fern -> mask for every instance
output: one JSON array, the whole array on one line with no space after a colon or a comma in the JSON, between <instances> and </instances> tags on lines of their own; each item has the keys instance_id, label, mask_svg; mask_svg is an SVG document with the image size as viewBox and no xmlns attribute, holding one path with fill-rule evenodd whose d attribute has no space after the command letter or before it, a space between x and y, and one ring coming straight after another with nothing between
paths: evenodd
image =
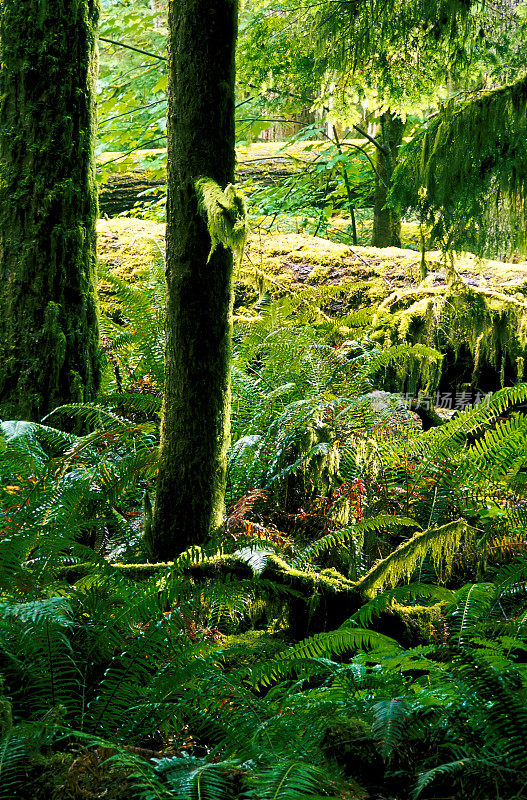
<instances>
[{"instance_id":1,"label":"fern","mask_svg":"<svg viewBox=\"0 0 527 800\"><path fill-rule=\"evenodd\" d=\"M454 601L446 610L449 627L449 634L452 641L458 644L463 644L467 636L476 632L482 620L488 612L496 597L496 587L491 583L473 584L464 587L456 592Z\"/></svg>"},{"instance_id":2,"label":"fern","mask_svg":"<svg viewBox=\"0 0 527 800\"><path fill-rule=\"evenodd\" d=\"M324 794L330 785L329 777L325 771L319 767L308 762L284 760L259 772L257 783L257 790L260 796L269 800L297 800L297 798L310 797L317 794Z\"/></svg>"},{"instance_id":3,"label":"fern","mask_svg":"<svg viewBox=\"0 0 527 800\"><path fill-rule=\"evenodd\" d=\"M446 569L450 568L454 554L458 550L460 542L473 535L473 531L462 519L439 527L430 529L416 534L409 540L403 543L377 565L373 566L361 579L359 583L361 590L367 595L380 591L386 586L392 586L403 577L411 577L417 566L421 564L426 555L430 554L437 565L444 564Z\"/></svg>"},{"instance_id":4,"label":"fern","mask_svg":"<svg viewBox=\"0 0 527 800\"><path fill-rule=\"evenodd\" d=\"M340 654L360 648L395 649L399 647L393 639L371 630L343 626L335 631L315 635L305 640L290 649L286 655L261 667L255 667L251 672L251 682L256 685L267 685L283 677L302 669L306 659L313 659L334 654Z\"/></svg>"},{"instance_id":5,"label":"fern","mask_svg":"<svg viewBox=\"0 0 527 800\"><path fill-rule=\"evenodd\" d=\"M27 749L27 741L22 731L18 728L13 728L0 737L0 800L11 800L21 792L26 784L26 775L28 766Z\"/></svg>"},{"instance_id":6,"label":"fern","mask_svg":"<svg viewBox=\"0 0 527 800\"><path fill-rule=\"evenodd\" d=\"M329 533L302 550L293 562L293 566L299 566L312 560L330 548L341 546L345 543L350 541L354 542L363 538L365 532L376 531L383 529L406 527L416 527L415 520L404 517L391 516L384 514L365 519L349 527L342 528L334 532Z\"/></svg>"},{"instance_id":7,"label":"fern","mask_svg":"<svg viewBox=\"0 0 527 800\"><path fill-rule=\"evenodd\" d=\"M408 708L405 702L400 698L396 697L392 699L375 703L372 708L373 719L372 722L372 734L378 746L383 759L388 760L403 737L408 720Z\"/></svg>"}]
</instances>

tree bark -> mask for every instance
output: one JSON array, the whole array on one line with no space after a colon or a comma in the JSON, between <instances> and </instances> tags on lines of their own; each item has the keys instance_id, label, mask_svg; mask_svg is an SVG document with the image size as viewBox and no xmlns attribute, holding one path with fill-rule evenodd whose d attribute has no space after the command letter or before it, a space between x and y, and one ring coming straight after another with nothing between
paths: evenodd
<instances>
[{"instance_id":1,"label":"tree bark","mask_svg":"<svg viewBox=\"0 0 527 800\"><path fill-rule=\"evenodd\" d=\"M169 560L192 544L200 544L220 529L223 520L226 465L230 420L230 369L232 326L232 252L219 245L209 259L211 241L205 221L199 209L195 182L202 177L212 178L223 188L234 180L235 153L234 112L235 44L237 32L237 0L171 0L169 4L169 28L167 266L166 376L157 493L154 512L151 547L154 558Z\"/></svg>"},{"instance_id":2,"label":"tree bark","mask_svg":"<svg viewBox=\"0 0 527 800\"><path fill-rule=\"evenodd\" d=\"M96 76L96 26L98 15L98 0L5 0L0 7L0 304L0 417L37 420L61 403L93 400L99 383L99 347L95 276L95 226L97 207L93 154L93 140L95 127L94 84Z\"/></svg>"},{"instance_id":3,"label":"tree bark","mask_svg":"<svg viewBox=\"0 0 527 800\"><path fill-rule=\"evenodd\" d=\"M374 197L374 211L372 245L378 247L401 246L401 223L400 218L394 209L386 208L386 204L393 174L398 156L398 150L402 142L404 123L400 117L397 117L389 110L382 114L378 139L381 148L375 147L375 157L376 181Z\"/></svg>"}]
</instances>

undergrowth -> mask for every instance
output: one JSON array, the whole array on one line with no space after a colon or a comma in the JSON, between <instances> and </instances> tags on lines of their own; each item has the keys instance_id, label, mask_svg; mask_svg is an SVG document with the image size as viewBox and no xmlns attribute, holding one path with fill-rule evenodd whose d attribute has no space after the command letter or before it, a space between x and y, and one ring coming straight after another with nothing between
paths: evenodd
<instances>
[{"instance_id":1,"label":"undergrowth","mask_svg":"<svg viewBox=\"0 0 527 800\"><path fill-rule=\"evenodd\" d=\"M187 798L192 800L338 798L520 798L525 795L527 618L524 603L527 574L525 476L527 422L515 408L527 398L525 385L504 389L427 431L398 396L375 389L382 371L418 358L423 365L437 363L440 355L429 347L402 345L383 350L357 326L357 338L339 339L336 325L324 318L303 319L290 304L261 301L253 320L236 326L233 361L233 416L227 499L229 504L222 540L189 550L169 564L149 564L143 538L145 518L154 496L163 344L158 314L161 301L153 276L146 297L113 281L120 304L105 325L108 364L105 395L99 405L63 408L40 424L6 421L0 423L0 798ZM66 415L82 421L83 435L53 426Z\"/></svg>"}]
</instances>

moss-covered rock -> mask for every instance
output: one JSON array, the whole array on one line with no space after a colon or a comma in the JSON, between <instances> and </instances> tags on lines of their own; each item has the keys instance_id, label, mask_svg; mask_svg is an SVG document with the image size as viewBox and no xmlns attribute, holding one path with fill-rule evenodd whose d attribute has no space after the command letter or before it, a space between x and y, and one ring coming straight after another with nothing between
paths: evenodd
<instances>
[{"instance_id":1,"label":"moss-covered rock","mask_svg":"<svg viewBox=\"0 0 527 800\"><path fill-rule=\"evenodd\" d=\"M410 606L394 603L390 609L391 613L399 617L406 628L409 645L417 645L424 642L437 643L442 642L447 633L446 622L444 614L444 603L437 603L429 606L423 605Z\"/></svg>"}]
</instances>

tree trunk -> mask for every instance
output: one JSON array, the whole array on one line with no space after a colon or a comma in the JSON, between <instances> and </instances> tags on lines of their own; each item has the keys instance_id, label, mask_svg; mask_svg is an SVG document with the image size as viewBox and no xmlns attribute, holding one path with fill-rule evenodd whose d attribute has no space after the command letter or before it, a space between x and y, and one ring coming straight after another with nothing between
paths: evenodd
<instances>
[{"instance_id":1,"label":"tree trunk","mask_svg":"<svg viewBox=\"0 0 527 800\"><path fill-rule=\"evenodd\" d=\"M152 554L159 559L171 559L192 544L200 544L219 529L223 520L226 465L230 419L230 369L232 326L232 252L219 245L209 259L211 241L205 221L199 210L195 181L207 176L224 188L234 180L235 153L234 148L234 56L237 31L237 0L171 0L169 4L169 31L167 261L166 377L160 453L159 474L152 533Z\"/></svg>"},{"instance_id":2,"label":"tree trunk","mask_svg":"<svg viewBox=\"0 0 527 800\"><path fill-rule=\"evenodd\" d=\"M95 280L95 226L97 207L93 157L94 115L94 82L96 75L95 43L98 8L97 0L4 0L0 7L0 417L37 420L61 403L93 400L99 383L98 325Z\"/></svg>"},{"instance_id":3,"label":"tree trunk","mask_svg":"<svg viewBox=\"0 0 527 800\"><path fill-rule=\"evenodd\" d=\"M375 152L376 183L374 197L374 217L373 224L372 245L378 247L400 246L401 221L397 213L393 209L385 208L392 177L398 157L398 150L402 142L404 123L400 117L396 117L388 110L382 114L380 122L380 130L378 140L382 148L376 147Z\"/></svg>"}]
</instances>

